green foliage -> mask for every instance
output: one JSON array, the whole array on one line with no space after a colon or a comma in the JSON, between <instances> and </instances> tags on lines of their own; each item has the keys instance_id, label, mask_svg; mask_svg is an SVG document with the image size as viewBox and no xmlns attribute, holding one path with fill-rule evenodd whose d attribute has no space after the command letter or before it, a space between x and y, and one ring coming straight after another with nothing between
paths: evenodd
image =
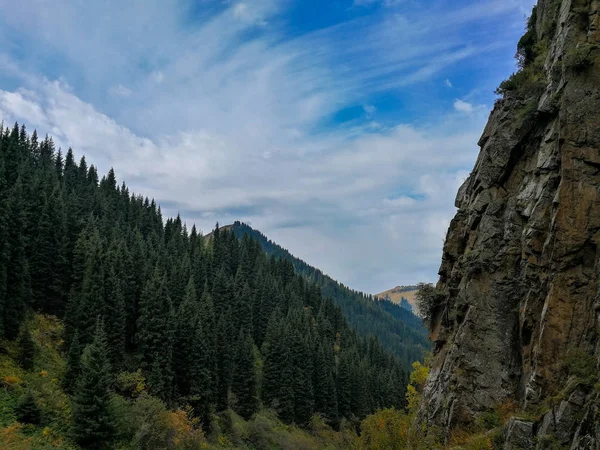
<instances>
[{"instance_id":1,"label":"green foliage","mask_svg":"<svg viewBox=\"0 0 600 450\"><path fill-rule=\"evenodd\" d=\"M554 30L544 30L541 40L538 40L537 19L537 6L534 6L532 13L528 20L525 34L522 37L518 43L515 58L517 59L519 70L515 72L507 79L500 83L496 91L497 95L504 96L509 93L523 101L526 109L531 110L532 100L537 106L537 101L546 87L547 83L546 77L544 69L544 64L547 54L548 43L554 34ZM521 116L526 117L526 113L521 112ZM555 24L554 20L550 23ZM551 6L548 10L552 10Z\"/></svg>"},{"instance_id":2,"label":"green foliage","mask_svg":"<svg viewBox=\"0 0 600 450\"><path fill-rule=\"evenodd\" d=\"M36 348L32 338L29 330L25 328L22 332L19 338L19 363L21 367L25 370L31 370L33 367L34 359Z\"/></svg>"},{"instance_id":3,"label":"green foliage","mask_svg":"<svg viewBox=\"0 0 600 450\"><path fill-rule=\"evenodd\" d=\"M565 66L577 72L581 72L595 64L595 52L598 48L597 44L582 43L573 48L568 51L565 57Z\"/></svg>"},{"instance_id":4,"label":"green foliage","mask_svg":"<svg viewBox=\"0 0 600 450\"><path fill-rule=\"evenodd\" d=\"M234 361L234 373L232 381L232 392L236 398L236 403L234 408L244 419L248 420L258 411L257 380L257 376L255 371L254 348L254 344L250 335L241 330L237 343L237 349Z\"/></svg>"},{"instance_id":5,"label":"green foliage","mask_svg":"<svg viewBox=\"0 0 600 450\"><path fill-rule=\"evenodd\" d=\"M331 297L340 308L349 324L360 334L364 336L376 336L385 348L397 356L403 364L403 369L408 371L413 361L422 359L425 352L429 350L430 344L425 330L419 318L406 309L387 300L377 299L363 293L352 290L334 280L318 269L295 257L285 249L270 240L260 232L241 222L235 222L231 229L236 236L242 240L246 237L256 240L267 254L287 261L290 265L285 267L285 271L289 272L294 270L319 288L320 292L311 293L311 299L308 304L314 308L319 296ZM257 319L262 320L262 332L265 332L270 312L262 315ZM259 338L255 337L257 345L262 345L262 334Z\"/></svg>"},{"instance_id":6,"label":"green foliage","mask_svg":"<svg viewBox=\"0 0 600 450\"><path fill-rule=\"evenodd\" d=\"M479 427L485 430L489 430L493 429L502 425L502 418L497 411L486 411L479 417L478 422Z\"/></svg>"},{"instance_id":7,"label":"green foliage","mask_svg":"<svg viewBox=\"0 0 600 450\"><path fill-rule=\"evenodd\" d=\"M430 331L432 331L437 313L442 305L445 298L443 292L437 290L433 284L419 283L417 292L415 297L422 319Z\"/></svg>"},{"instance_id":8,"label":"green foliage","mask_svg":"<svg viewBox=\"0 0 600 450\"><path fill-rule=\"evenodd\" d=\"M41 413L40 409L37 404L35 397L31 391L27 391L21 398L18 403L16 409L16 416L18 421L24 424L28 424L39 425L41 420Z\"/></svg>"},{"instance_id":9,"label":"green foliage","mask_svg":"<svg viewBox=\"0 0 600 450\"><path fill-rule=\"evenodd\" d=\"M597 359L591 354L580 349L574 349L569 351L562 365L563 373L568 377L575 377L580 382L593 386L600 378Z\"/></svg>"},{"instance_id":10,"label":"green foliage","mask_svg":"<svg viewBox=\"0 0 600 450\"><path fill-rule=\"evenodd\" d=\"M190 233L180 217L164 220L155 201L131 194L125 184L118 186L113 170L100 179L95 167L82 158L77 163L70 148L64 159L49 137L41 142L17 126L0 132L0 332L7 352L0 354L0 423L8 427L16 423L15 409L20 397L30 389L50 430L44 437L42 427L10 428L15 439L28 429L42 440L70 442L69 434L85 447L93 446L92 440L111 445L130 445L134 440L108 426L119 411L129 411L142 395L151 395L180 414L170 419L187 423L194 418L207 433L216 430L215 413L231 407L249 419L261 404L273 409L285 423L309 428L316 413L328 424L323 433L359 421L380 407L403 407L408 363L420 358L428 344L420 320L403 309L347 289L299 260L291 261L285 249L261 247L259 235L235 234L240 230L216 229L207 240L193 228ZM31 340L25 333L17 342L20 330L30 330ZM26 370L18 366L20 353Z\"/></svg>"},{"instance_id":11,"label":"green foliage","mask_svg":"<svg viewBox=\"0 0 600 450\"><path fill-rule=\"evenodd\" d=\"M78 380L73 401L73 435L76 442L84 448L110 448L111 442L114 435L113 424L113 419L110 413L110 393L111 379L106 338L102 322L98 321L93 341L84 349L81 361L81 373Z\"/></svg>"},{"instance_id":12,"label":"green foliage","mask_svg":"<svg viewBox=\"0 0 600 450\"><path fill-rule=\"evenodd\" d=\"M111 405L118 433L122 442L126 442L128 448L143 450L159 450L176 449L181 450L201 448L205 442L204 436L197 423L190 415L188 410L169 411L164 403L159 399L144 393L137 398L132 404L117 396L113 398Z\"/></svg>"}]
</instances>

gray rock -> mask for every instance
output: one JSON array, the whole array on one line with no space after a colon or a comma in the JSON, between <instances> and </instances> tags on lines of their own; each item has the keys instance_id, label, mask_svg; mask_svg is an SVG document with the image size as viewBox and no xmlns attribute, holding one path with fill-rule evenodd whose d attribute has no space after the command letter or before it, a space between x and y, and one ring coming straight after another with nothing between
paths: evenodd
<instances>
[{"instance_id":1,"label":"gray rock","mask_svg":"<svg viewBox=\"0 0 600 450\"><path fill-rule=\"evenodd\" d=\"M505 440L503 450L513 450L528 449L533 447L534 435L534 424L531 422L515 418L511 418L505 428Z\"/></svg>"}]
</instances>

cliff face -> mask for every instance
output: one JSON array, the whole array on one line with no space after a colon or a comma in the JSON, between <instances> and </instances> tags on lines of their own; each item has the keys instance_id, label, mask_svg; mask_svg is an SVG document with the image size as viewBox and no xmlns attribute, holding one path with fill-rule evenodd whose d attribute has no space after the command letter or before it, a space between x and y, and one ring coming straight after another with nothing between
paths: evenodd
<instances>
[{"instance_id":1,"label":"cliff face","mask_svg":"<svg viewBox=\"0 0 600 450\"><path fill-rule=\"evenodd\" d=\"M529 68L523 78L534 81L540 90L510 87L496 104L479 144L481 149L476 165L456 197L457 213L450 226L444 248L438 287L446 297L439 306L433 337L435 345L430 376L425 388L420 413L422 419L450 434L453 428L472 425L482 413L515 401L518 410L537 412L528 420L511 420L506 427L506 448L546 448L544 442L554 442L574 448L600 449L600 390L596 387L600 349L598 341L600 326L600 88L600 0L539 0L530 28L538 55L539 69Z\"/></svg>"}]
</instances>

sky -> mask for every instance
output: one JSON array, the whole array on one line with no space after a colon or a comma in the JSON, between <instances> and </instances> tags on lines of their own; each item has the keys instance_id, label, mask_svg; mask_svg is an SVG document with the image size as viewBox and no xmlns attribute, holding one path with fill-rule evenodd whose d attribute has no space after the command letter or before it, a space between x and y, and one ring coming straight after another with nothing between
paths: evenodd
<instances>
[{"instance_id":1,"label":"sky","mask_svg":"<svg viewBox=\"0 0 600 450\"><path fill-rule=\"evenodd\" d=\"M25 123L27 130L50 135L63 150L70 147L105 174L111 166L132 191L158 200L165 217L180 214L183 220L207 233L216 225L244 221L301 258L353 288L374 294L401 284L436 281L445 233L454 213L455 192L471 171L478 153L477 143L495 99L494 88L515 69L514 52L535 0L133 0L125 2L118 0L0 0L0 121Z\"/></svg>"}]
</instances>

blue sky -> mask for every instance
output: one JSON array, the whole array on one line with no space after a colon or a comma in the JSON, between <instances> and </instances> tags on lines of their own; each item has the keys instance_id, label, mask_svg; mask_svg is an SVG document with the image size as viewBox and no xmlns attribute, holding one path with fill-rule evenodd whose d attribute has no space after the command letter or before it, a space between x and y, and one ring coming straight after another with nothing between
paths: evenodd
<instances>
[{"instance_id":1,"label":"blue sky","mask_svg":"<svg viewBox=\"0 0 600 450\"><path fill-rule=\"evenodd\" d=\"M180 213L185 220L208 232L216 222L246 221L300 257L352 287L373 293L401 284L435 280L447 226L454 213L454 195L477 159L477 142L495 98L493 92L498 83L514 70L514 49L534 0L331 0L134 0L130 1L0 0L0 118L7 123L18 121L49 135L62 147L72 146L77 155L84 154L104 172L112 166L133 190L158 199L166 216Z\"/></svg>"}]
</instances>

